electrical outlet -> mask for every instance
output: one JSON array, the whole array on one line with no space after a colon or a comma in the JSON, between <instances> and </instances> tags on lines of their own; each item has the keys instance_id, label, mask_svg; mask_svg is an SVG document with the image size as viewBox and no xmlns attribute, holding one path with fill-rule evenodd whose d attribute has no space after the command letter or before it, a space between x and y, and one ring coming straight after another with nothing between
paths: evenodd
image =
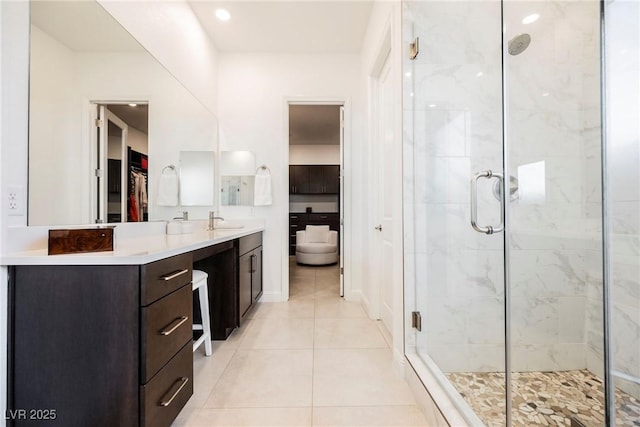
<instances>
[{"instance_id":1,"label":"electrical outlet","mask_svg":"<svg viewBox=\"0 0 640 427\"><path fill-rule=\"evenodd\" d=\"M8 205L8 215L13 216L21 216L25 214L24 192L22 186L9 186L8 189L7 199Z\"/></svg>"}]
</instances>

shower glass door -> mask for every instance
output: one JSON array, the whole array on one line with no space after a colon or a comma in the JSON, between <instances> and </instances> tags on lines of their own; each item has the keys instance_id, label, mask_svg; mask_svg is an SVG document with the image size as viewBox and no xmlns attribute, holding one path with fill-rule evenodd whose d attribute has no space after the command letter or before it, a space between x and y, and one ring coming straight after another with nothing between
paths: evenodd
<instances>
[{"instance_id":1,"label":"shower glass door","mask_svg":"<svg viewBox=\"0 0 640 427\"><path fill-rule=\"evenodd\" d=\"M505 336L504 233L499 232L502 223L501 204L494 189L503 170L501 35L501 3L470 1L412 1L403 3L404 46L415 43L419 52L413 61L404 55L404 88L405 152L404 158L405 182L412 183L405 191L405 287L416 292L407 294L407 307L411 307L421 319L421 330L406 328L407 354L425 365L451 397L467 425L478 425L490 421L495 425L506 425L505 369ZM476 232L469 224L473 212L479 230L495 229L495 233ZM474 191L470 193L470 179L475 176Z\"/></svg>"},{"instance_id":2,"label":"shower glass door","mask_svg":"<svg viewBox=\"0 0 640 427\"><path fill-rule=\"evenodd\" d=\"M556 425L574 420L588 426L605 425L602 227L600 88L600 6L598 1L510 1L503 1L504 41L503 57L505 90L504 107L506 171L515 190L507 207L506 249L508 260L508 304L509 354L511 374L511 425Z\"/></svg>"},{"instance_id":3,"label":"shower glass door","mask_svg":"<svg viewBox=\"0 0 640 427\"><path fill-rule=\"evenodd\" d=\"M406 306L415 322L406 328L406 353L412 365L422 363L457 407L462 424L496 426L568 425L573 421L589 426L606 425L605 377L601 144L600 53L600 3L596 1L413 1L403 2L404 79L405 283Z\"/></svg>"}]
</instances>

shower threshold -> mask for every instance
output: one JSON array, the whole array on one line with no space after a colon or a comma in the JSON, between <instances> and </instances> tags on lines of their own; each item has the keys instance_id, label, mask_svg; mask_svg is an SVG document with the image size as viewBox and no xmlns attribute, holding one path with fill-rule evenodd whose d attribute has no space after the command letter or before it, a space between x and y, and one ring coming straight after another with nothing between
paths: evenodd
<instances>
[{"instance_id":1,"label":"shower threshold","mask_svg":"<svg viewBox=\"0 0 640 427\"><path fill-rule=\"evenodd\" d=\"M573 426L576 420L587 427L604 426L604 396L602 379L587 370L553 372L519 372L513 374L513 404L512 425L517 426ZM503 373L488 372L486 373L445 373L446 377L488 427L504 426L504 413L497 408L503 407L505 392ZM616 388L616 426L640 426L640 400Z\"/></svg>"}]
</instances>

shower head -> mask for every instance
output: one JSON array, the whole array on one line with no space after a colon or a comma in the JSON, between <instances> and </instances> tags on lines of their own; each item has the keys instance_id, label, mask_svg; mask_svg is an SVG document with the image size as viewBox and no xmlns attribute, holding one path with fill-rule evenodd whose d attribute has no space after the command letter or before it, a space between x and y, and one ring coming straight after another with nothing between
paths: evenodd
<instances>
[{"instance_id":1,"label":"shower head","mask_svg":"<svg viewBox=\"0 0 640 427\"><path fill-rule=\"evenodd\" d=\"M531 41L531 36L526 33L518 35L511 39L508 43L508 50L509 54L514 56L519 54L523 52L523 51L527 49Z\"/></svg>"}]
</instances>

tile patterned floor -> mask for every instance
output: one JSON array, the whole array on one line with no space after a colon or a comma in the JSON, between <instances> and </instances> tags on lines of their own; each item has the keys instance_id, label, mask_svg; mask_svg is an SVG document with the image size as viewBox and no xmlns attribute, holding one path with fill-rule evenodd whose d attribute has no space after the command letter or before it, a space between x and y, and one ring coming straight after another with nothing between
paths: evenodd
<instances>
[{"instance_id":1,"label":"tile patterned floor","mask_svg":"<svg viewBox=\"0 0 640 427\"><path fill-rule=\"evenodd\" d=\"M339 297L338 266L304 267L292 262L290 268L290 301L282 303L260 303L249 313L250 319L225 341L215 341L213 356L206 358L200 348L194 355L194 394L172 427L262 426L426 426L426 421L418 408L406 382L393 373L389 346L377 323L368 319L360 304L348 302Z\"/></svg>"},{"instance_id":2,"label":"tile patterned floor","mask_svg":"<svg viewBox=\"0 0 640 427\"><path fill-rule=\"evenodd\" d=\"M574 371L513 373L514 384L513 426L570 426L571 417L575 416L587 426L592 427L604 425L604 398L602 380L587 370ZM448 373L447 377L476 413L490 427L504 425L504 373ZM640 426L640 401L621 391L616 389L616 426Z\"/></svg>"}]
</instances>

